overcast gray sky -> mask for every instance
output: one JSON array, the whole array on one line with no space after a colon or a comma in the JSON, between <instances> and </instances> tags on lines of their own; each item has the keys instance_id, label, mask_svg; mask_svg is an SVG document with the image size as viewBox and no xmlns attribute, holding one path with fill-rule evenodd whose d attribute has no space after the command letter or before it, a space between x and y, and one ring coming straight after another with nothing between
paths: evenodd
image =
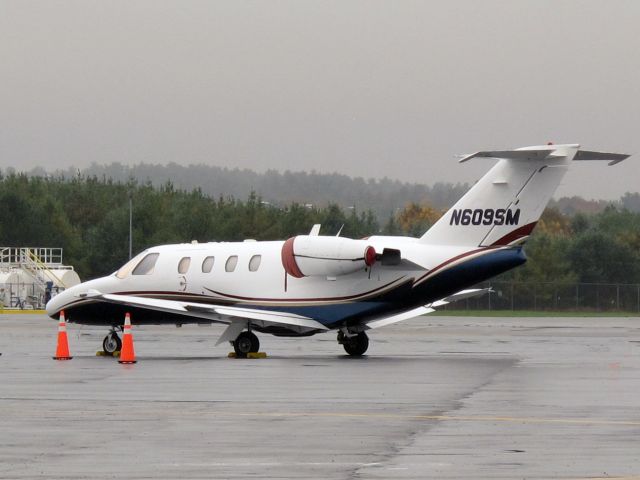
<instances>
[{"instance_id":1,"label":"overcast gray sky","mask_svg":"<svg viewBox=\"0 0 640 480\"><path fill-rule=\"evenodd\" d=\"M113 162L203 163L242 168L335 171L354 176L387 177L429 184L439 181L474 181L491 163L485 159L458 165L453 154L553 142L579 143L588 148L639 154L619 166L574 165L558 195L580 194L588 198L617 198L626 191L638 191L640 163L640 1L514 1L192 1L16 1L0 0L0 168L63 167Z\"/></svg>"}]
</instances>

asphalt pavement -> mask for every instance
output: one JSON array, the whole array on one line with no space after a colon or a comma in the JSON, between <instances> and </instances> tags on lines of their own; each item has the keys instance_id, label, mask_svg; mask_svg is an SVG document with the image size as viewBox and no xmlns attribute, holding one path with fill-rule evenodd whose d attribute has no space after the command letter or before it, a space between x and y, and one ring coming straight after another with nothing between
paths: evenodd
<instances>
[{"instance_id":1,"label":"asphalt pavement","mask_svg":"<svg viewBox=\"0 0 640 480\"><path fill-rule=\"evenodd\" d=\"M133 479L283 478L344 479L355 478L450 479L640 478L640 318L509 318L425 317L371 332L369 354L362 358L347 357L331 333L295 340L259 335L266 359L229 359L229 346L214 347L222 326L136 327L133 318L137 365L119 365L115 359L95 356L107 330L70 324L68 330L73 361L53 361L58 324L44 315L0 315L0 478Z\"/></svg>"}]
</instances>

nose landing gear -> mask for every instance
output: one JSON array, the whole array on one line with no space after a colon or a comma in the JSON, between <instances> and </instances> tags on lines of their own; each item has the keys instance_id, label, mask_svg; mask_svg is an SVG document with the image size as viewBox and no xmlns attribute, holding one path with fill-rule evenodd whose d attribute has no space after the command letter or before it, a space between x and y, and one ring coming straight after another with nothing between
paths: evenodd
<instances>
[{"instance_id":1,"label":"nose landing gear","mask_svg":"<svg viewBox=\"0 0 640 480\"><path fill-rule=\"evenodd\" d=\"M122 347L122 342L116 331L112 330L103 340L103 350L104 354L111 356L117 351L120 351Z\"/></svg>"}]
</instances>

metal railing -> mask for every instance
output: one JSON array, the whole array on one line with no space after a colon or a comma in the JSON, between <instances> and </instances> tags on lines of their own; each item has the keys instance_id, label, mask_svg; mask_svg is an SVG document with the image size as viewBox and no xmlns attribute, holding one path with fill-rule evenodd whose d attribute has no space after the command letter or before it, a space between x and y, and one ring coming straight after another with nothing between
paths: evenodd
<instances>
[{"instance_id":1,"label":"metal railing","mask_svg":"<svg viewBox=\"0 0 640 480\"><path fill-rule=\"evenodd\" d=\"M30 257L34 256L38 258L41 262L49 267L57 267L62 265L63 248L41 247L0 247L0 266L7 267L18 266Z\"/></svg>"}]
</instances>

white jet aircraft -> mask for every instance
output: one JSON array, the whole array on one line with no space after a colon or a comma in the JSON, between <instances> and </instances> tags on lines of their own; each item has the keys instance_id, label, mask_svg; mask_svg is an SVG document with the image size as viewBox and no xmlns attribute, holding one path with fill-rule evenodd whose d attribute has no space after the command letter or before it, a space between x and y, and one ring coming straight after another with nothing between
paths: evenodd
<instances>
[{"instance_id":1,"label":"white jet aircraft","mask_svg":"<svg viewBox=\"0 0 640 480\"><path fill-rule=\"evenodd\" d=\"M196 243L159 246L145 250L113 274L77 285L54 297L47 305L47 313L56 320L63 309L69 322L111 327L103 343L104 352L119 350L121 343L116 331L121 330L125 312L130 312L134 324L222 323L228 325L216 344L230 341L239 357L259 350L259 342L255 332L298 338L337 329L337 339L349 355L364 355L369 343L366 331L425 314L448 302L484 293L486 289L471 289L474 285L526 262L522 247L573 160L608 160L610 165L626 159L628 155L579 150L579 145L543 145L504 151L485 151L462 157L461 163L478 157L498 159L497 163L438 221L421 237L373 236L360 240L320 235L317 224L308 235L300 235L284 241L260 241Z\"/></svg>"}]
</instances>

